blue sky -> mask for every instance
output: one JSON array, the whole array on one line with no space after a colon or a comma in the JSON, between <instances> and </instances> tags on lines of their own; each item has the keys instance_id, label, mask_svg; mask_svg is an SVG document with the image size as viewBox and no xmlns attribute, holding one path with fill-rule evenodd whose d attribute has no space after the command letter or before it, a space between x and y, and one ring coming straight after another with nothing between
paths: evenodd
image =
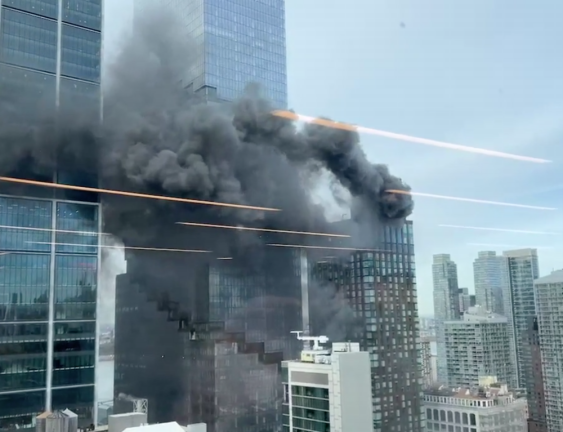
<instances>
[{"instance_id":1,"label":"blue sky","mask_svg":"<svg viewBox=\"0 0 563 432\"><path fill-rule=\"evenodd\" d=\"M552 248L539 250L541 274L563 267L563 236L477 231L437 227L443 224L540 231L563 232L563 79L563 58L561 54L563 3L556 0L455 0L347 0L286 0L289 100L291 108L306 115L326 115L338 120L389 131L553 160L552 164L539 164L496 158L369 136L363 136L363 146L371 161L389 164L393 172L410 184L414 191L559 208L554 212L421 198L416 199L414 219L420 314L433 314L431 264L434 253L450 253L458 265L460 285L473 289L472 262L479 250L501 250L509 248L474 246L469 243ZM133 0L106 1L106 53L111 56L131 22Z\"/></svg>"}]
</instances>

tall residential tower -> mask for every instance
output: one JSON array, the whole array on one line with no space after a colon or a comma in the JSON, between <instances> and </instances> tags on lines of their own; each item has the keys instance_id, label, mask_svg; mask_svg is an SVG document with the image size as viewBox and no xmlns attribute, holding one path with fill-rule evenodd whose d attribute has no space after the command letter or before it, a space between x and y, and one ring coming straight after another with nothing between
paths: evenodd
<instances>
[{"instance_id":1,"label":"tall residential tower","mask_svg":"<svg viewBox=\"0 0 563 432\"><path fill-rule=\"evenodd\" d=\"M434 308L436 323L437 355L437 365L438 381L443 384L448 384L446 351L444 329L444 321L458 320L461 316L459 306L459 293L457 271L457 267L456 263L452 261L449 254L439 254L433 256L433 265L432 267L433 283Z\"/></svg>"},{"instance_id":2,"label":"tall residential tower","mask_svg":"<svg viewBox=\"0 0 563 432\"><path fill-rule=\"evenodd\" d=\"M476 300L477 304L484 307L487 310L497 314L504 315L504 302L503 297L509 283L508 261L506 257L502 256L497 256L494 251L478 252L478 258L475 259L473 264Z\"/></svg>"},{"instance_id":3,"label":"tall residential tower","mask_svg":"<svg viewBox=\"0 0 563 432\"><path fill-rule=\"evenodd\" d=\"M96 318L98 277L100 258L98 243L101 220L97 195L23 186L15 187L1 183L0 191L0 431L33 428L36 415L46 410L69 409L78 414L81 427L94 423L95 373L97 346ZM47 110L70 110L78 104L100 110L100 80L103 18L101 0L46 1L0 0L0 97L3 103L13 103L15 108L21 110L40 105ZM97 174L75 170L72 161L59 155L56 168L40 169L26 160L0 174L23 178L83 186L97 186Z\"/></svg>"}]
</instances>

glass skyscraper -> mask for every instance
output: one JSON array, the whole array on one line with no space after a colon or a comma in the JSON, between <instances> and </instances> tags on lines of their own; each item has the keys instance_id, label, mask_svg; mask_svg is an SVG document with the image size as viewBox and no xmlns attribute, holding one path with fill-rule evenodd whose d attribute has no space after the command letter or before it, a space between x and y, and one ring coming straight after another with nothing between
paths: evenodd
<instances>
[{"instance_id":1,"label":"glass skyscraper","mask_svg":"<svg viewBox=\"0 0 563 432\"><path fill-rule=\"evenodd\" d=\"M160 7L169 9L179 19L187 37L196 42L193 60L185 78L185 85L208 96L230 101L241 95L246 85L252 81L261 84L266 97L270 98L276 107L284 109L287 105L287 83L285 33L285 0L135 0L135 22L138 23L144 13L149 13L150 8Z\"/></svg>"},{"instance_id":2,"label":"glass skyscraper","mask_svg":"<svg viewBox=\"0 0 563 432\"><path fill-rule=\"evenodd\" d=\"M0 184L0 431L34 427L34 417L42 411L69 408L78 414L82 426L94 423L95 373L97 346L96 318L97 288L100 254L98 243L101 221L97 194ZM78 104L100 110L100 79L102 15L101 0L0 0L0 96L3 101L21 102L20 109L29 101L54 109L69 110ZM39 169L24 162L1 175L84 186L97 186L96 174L73 170L73 163L60 155L56 168Z\"/></svg>"}]
</instances>

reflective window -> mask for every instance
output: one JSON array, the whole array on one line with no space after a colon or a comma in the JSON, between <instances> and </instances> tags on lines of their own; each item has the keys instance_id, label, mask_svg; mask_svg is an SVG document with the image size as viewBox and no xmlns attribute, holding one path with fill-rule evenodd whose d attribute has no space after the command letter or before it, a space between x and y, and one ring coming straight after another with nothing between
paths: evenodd
<instances>
[{"instance_id":1,"label":"reflective window","mask_svg":"<svg viewBox=\"0 0 563 432\"><path fill-rule=\"evenodd\" d=\"M30 254L12 254L0 255L0 321L15 321L48 320L48 308L50 273L50 255Z\"/></svg>"},{"instance_id":2,"label":"reflective window","mask_svg":"<svg viewBox=\"0 0 563 432\"><path fill-rule=\"evenodd\" d=\"M47 201L32 200L13 198L0 197L0 250L7 251L25 251L50 252L52 218L51 203Z\"/></svg>"},{"instance_id":3,"label":"reflective window","mask_svg":"<svg viewBox=\"0 0 563 432\"><path fill-rule=\"evenodd\" d=\"M61 75L68 77L77 78L89 81L100 82L100 67L101 33L64 24L62 31L62 46Z\"/></svg>"},{"instance_id":4,"label":"reflective window","mask_svg":"<svg viewBox=\"0 0 563 432\"><path fill-rule=\"evenodd\" d=\"M56 19L58 15L58 0L2 0L2 5L7 6L50 18Z\"/></svg>"},{"instance_id":5,"label":"reflective window","mask_svg":"<svg viewBox=\"0 0 563 432\"><path fill-rule=\"evenodd\" d=\"M52 410L63 410L67 408L77 414L79 418L79 424L89 425L92 421L94 404L94 386L87 386L81 387L59 389L53 389L52 396Z\"/></svg>"},{"instance_id":6,"label":"reflective window","mask_svg":"<svg viewBox=\"0 0 563 432\"><path fill-rule=\"evenodd\" d=\"M28 428L34 427L34 420L38 413L42 412L45 407L45 391L35 391L31 392L4 394L0 394L0 431Z\"/></svg>"},{"instance_id":7,"label":"reflective window","mask_svg":"<svg viewBox=\"0 0 563 432\"><path fill-rule=\"evenodd\" d=\"M81 107L81 112L85 115L94 115L99 113L101 100L100 95L100 85L97 83L88 82L62 77L60 84L60 108L64 110L76 110L77 105ZM74 200L96 202L98 196L91 193L73 191L64 191L68 197L65 199ZM84 198L85 193L91 196L96 196L96 199L88 198Z\"/></svg>"},{"instance_id":8,"label":"reflective window","mask_svg":"<svg viewBox=\"0 0 563 432\"><path fill-rule=\"evenodd\" d=\"M34 388L42 388L46 386L46 379L47 343L45 340L40 342L16 342L0 343L0 377L0 391L33 389Z\"/></svg>"},{"instance_id":9,"label":"reflective window","mask_svg":"<svg viewBox=\"0 0 563 432\"><path fill-rule=\"evenodd\" d=\"M55 101L55 75L23 69L17 68L4 64L0 64L0 93L3 98L15 97L22 98L22 96L30 98L36 103L40 102L47 103L54 105Z\"/></svg>"},{"instance_id":10,"label":"reflective window","mask_svg":"<svg viewBox=\"0 0 563 432\"><path fill-rule=\"evenodd\" d=\"M55 333L55 340L73 339L80 338L95 338L96 324L93 320L92 322L82 322L60 323L55 323L54 331Z\"/></svg>"},{"instance_id":11,"label":"reflective window","mask_svg":"<svg viewBox=\"0 0 563 432\"><path fill-rule=\"evenodd\" d=\"M63 340L55 341L54 349L53 368L53 385L56 386L85 384L94 384L95 350L95 339L83 339L81 340Z\"/></svg>"},{"instance_id":12,"label":"reflective window","mask_svg":"<svg viewBox=\"0 0 563 432\"><path fill-rule=\"evenodd\" d=\"M0 343L15 342L38 341L47 340L47 323L34 323L32 324L0 324Z\"/></svg>"},{"instance_id":13,"label":"reflective window","mask_svg":"<svg viewBox=\"0 0 563 432\"><path fill-rule=\"evenodd\" d=\"M55 320L72 320L74 319L85 320L95 319L96 313L97 265L97 258L89 256L70 256L62 255L55 258Z\"/></svg>"},{"instance_id":14,"label":"reflective window","mask_svg":"<svg viewBox=\"0 0 563 432\"><path fill-rule=\"evenodd\" d=\"M5 8L2 11L1 29L2 33L2 48L1 55L4 62L52 73L56 72L57 44L57 25L56 21Z\"/></svg>"},{"instance_id":15,"label":"reflective window","mask_svg":"<svg viewBox=\"0 0 563 432\"><path fill-rule=\"evenodd\" d=\"M63 253L98 254L98 230L99 226L98 217L98 206L85 204L63 203L57 203L56 216L56 225L57 229L56 238L56 253Z\"/></svg>"},{"instance_id":16,"label":"reflective window","mask_svg":"<svg viewBox=\"0 0 563 432\"><path fill-rule=\"evenodd\" d=\"M63 0L63 22L65 22L83 27L100 31L101 29L101 23L102 11L101 0Z\"/></svg>"}]
</instances>

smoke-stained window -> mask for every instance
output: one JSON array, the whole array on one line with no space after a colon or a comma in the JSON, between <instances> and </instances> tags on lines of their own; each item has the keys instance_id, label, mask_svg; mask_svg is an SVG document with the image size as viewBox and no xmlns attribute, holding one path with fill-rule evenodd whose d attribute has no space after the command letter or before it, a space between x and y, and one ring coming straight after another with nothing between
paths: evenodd
<instances>
[{"instance_id":1,"label":"smoke-stained window","mask_svg":"<svg viewBox=\"0 0 563 432\"><path fill-rule=\"evenodd\" d=\"M101 33L94 31L81 28L66 24L63 24L62 31L62 45L61 72L62 76L80 79L98 83L100 82L101 48Z\"/></svg>"},{"instance_id":2,"label":"smoke-stained window","mask_svg":"<svg viewBox=\"0 0 563 432\"><path fill-rule=\"evenodd\" d=\"M94 255L98 253L98 228L99 208L95 205L68 203L57 203L56 216L56 225L57 229L56 238L56 253L90 254Z\"/></svg>"},{"instance_id":3,"label":"smoke-stained window","mask_svg":"<svg viewBox=\"0 0 563 432\"><path fill-rule=\"evenodd\" d=\"M46 252L50 252L51 232L52 218L51 203L47 201L31 200L15 198L0 197L0 251L23 251Z\"/></svg>"},{"instance_id":4,"label":"smoke-stained window","mask_svg":"<svg viewBox=\"0 0 563 432\"><path fill-rule=\"evenodd\" d=\"M97 264L97 258L85 256L58 255L55 259L55 320L70 320L74 319L85 320L94 320L96 316Z\"/></svg>"},{"instance_id":5,"label":"smoke-stained window","mask_svg":"<svg viewBox=\"0 0 563 432\"><path fill-rule=\"evenodd\" d=\"M10 66L5 64L0 64L0 96L5 99L18 97L17 98L27 97L33 100L34 103L38 103L55 104L55 75L51 74L33 71Z\"/></svg>"},{"instance_id":6,"label":"smoke-stained window","mask_svg":"<svg viewBox=\"0 0 563 432\"><path fill-rule=\"evenodd\" d=\"M1 58L3 62L46 72L55 73L57 57L57 25L56 21L9 9L3 7L0 28L2 33L1 44Z\"/></svg>"},{"instance_id":7,"label":"smoke-stained window","mask_svg":"<svg viewBox=\"0 0 563 432\"><path fill-rule=\"evenodd\" d=\"M50 261L49 255L31 254L19 254L9 253L0 256L0 321L22 321L47 320L48 316Z\"/></svg>"},{"instance_id":8,"label":"smoke-stained window","mask_svg":"<svg viewBox=\"0 0 563 432\"><path fill-rule=\"evenodd\" d=\"M62 15L63 22L73 24L82 27L99 31L101 30L102 10L101 0L63 0L63 10Z\"/></svg>"}]
</instances>

